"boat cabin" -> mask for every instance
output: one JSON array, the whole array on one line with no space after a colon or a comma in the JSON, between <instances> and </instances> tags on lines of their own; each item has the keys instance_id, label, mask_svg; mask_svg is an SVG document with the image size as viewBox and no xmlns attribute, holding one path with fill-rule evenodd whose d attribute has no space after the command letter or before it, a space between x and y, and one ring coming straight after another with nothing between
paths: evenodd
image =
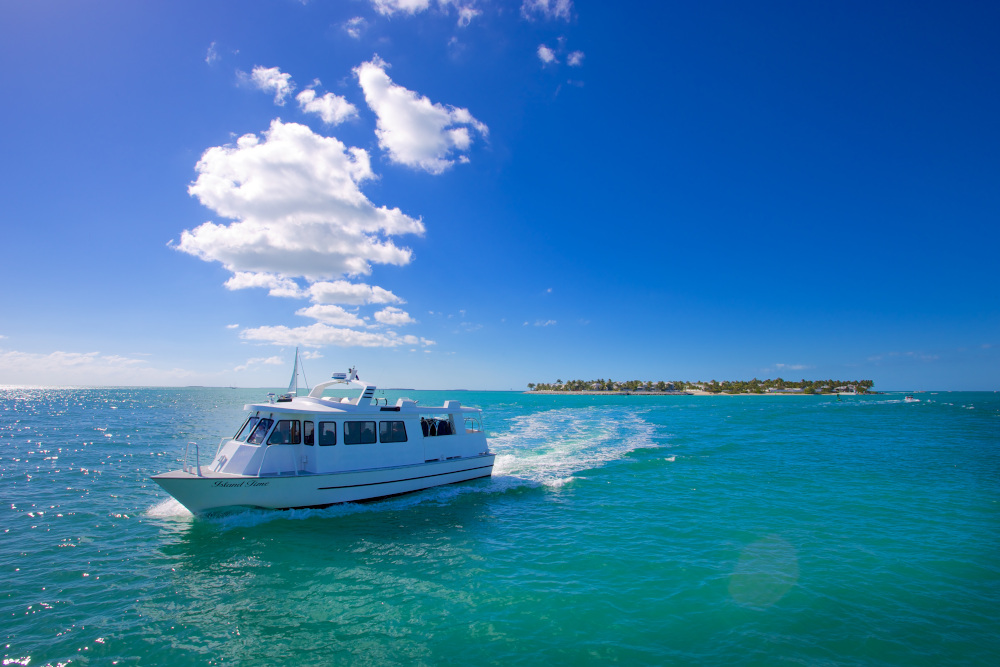
<instances>
[{"instance_id":1,"label":"boat cabin","mask_svg":"<svg viewBox=\"0 0 1000 667\"><path fill-rule=\"evenodd\" d=\"M272 395L270 402L245 405L250 414L234 436L223 440L213 461L208 467L212 472L255 476L317 474L405 466L481 455L488 451L479 409L462 406L459 401L449 400L439 407L424 407L407 398L401 398L393 405L381 404L374 398L375 386L359 382L355 376L349 380L340 378L318 385L306 396L288 396L277 402ZM356 399L323 396L329 386L338 383L359 384L363 393Z\"/></svg>"}]
</instances>

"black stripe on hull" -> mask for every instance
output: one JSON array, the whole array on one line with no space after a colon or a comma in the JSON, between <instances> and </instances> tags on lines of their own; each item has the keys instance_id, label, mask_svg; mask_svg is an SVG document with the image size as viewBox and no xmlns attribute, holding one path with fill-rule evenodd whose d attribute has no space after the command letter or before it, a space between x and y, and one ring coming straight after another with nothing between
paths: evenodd
<instances>
[{"instance_id":1,"label":"black stripe on hull","mask_svg":"<svg viewBox=\"0 0 1000 667\"><path fill-rule=\"evenodd\" d=\"M486 466L481 466L474 468L465 469L403 479L397 479L380 482L376 482L360 484L336 486L324 487L318 487L317 490L330 490L362 487L369 486L376 486L384 484L390 484L417 480L463 473L487 468L492 469L493 464Z\"/></svg>"},{"instance_id":2,"label":"black stripe on hull","mask_svg":"<svg viewBox=\"0 0 1000 667\"><path fill-rule=\"evenodd\" d=\"M278 510L305 509L319 509L351 503L365 503L374 502L410 494L441 486L448 486L491 477L491 472L484 475L466 480L461 480L444 484L435 485L412 490L378 496L374 497L351 501L344 501L314 505L303 506L284 508L274 508ZM335 488L350 488L348 487L322 487L326 489ZM453 473L444 473L447 474L455 474Z\"/></svg>"}]
</instances>

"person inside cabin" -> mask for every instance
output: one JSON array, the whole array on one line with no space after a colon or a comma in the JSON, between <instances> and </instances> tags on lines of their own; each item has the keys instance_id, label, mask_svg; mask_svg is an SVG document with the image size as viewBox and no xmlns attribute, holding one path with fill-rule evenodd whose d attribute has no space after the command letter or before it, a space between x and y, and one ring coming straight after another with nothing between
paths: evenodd
<instances>
[{"instance_id":1,"label":"person inside cabin","mask_svg":"<svg viewBox=\"0 0 1000 667\"><path fill-rule=\"evenodd\" d=\"M421 427L424 438L429 435L429 428L427 420L425 417L421 417Z\"/></svg>"},{"instance_id":2,"label":"person inside cabin","mask_svg":"<svg viewBox=\"0 0 1000 667\"><path fill-rule=\"evenodd\" d=\"M290 441L290 422L287 420L279 420L268 441L268 445L279 444L288 444Z\"/></svg>"},{"instance_id":3,"label":"person inside cabin","mask_svg":"<svg viewBox=\"0 0 1000 667\"><path fill-rule=\"evenodd\" d=\"M267 439L267 444L272 445L277 445L288 441L288 422L282 419L278 421L278 424L271 433L271 437Z\"/></svg>"}]
</instances>

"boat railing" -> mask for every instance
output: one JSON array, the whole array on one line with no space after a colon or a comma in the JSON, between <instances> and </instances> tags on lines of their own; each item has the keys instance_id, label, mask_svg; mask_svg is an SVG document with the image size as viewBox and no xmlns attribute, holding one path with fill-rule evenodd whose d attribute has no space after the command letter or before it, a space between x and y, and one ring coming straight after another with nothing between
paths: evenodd
<instances>
[{"instance_id":1,"label":"boat railing","mask_svg":"<svg viewBox=\"0 0 1000 667\"><path fill-rule=\"evenodd\" d=\"M223 449L221 448L232 439L227 437L221 437L215 456L217 459L219 452Z\"/></svg>"},{"instance_id":2,"label":"boat railing","mask_svg":"<svg viewBox=\"0 0 1000 667\"><path fill-rule=\"evenodd\" d=\"M187 443L183 461L183 470L190 474L195 474L200 477L202 476L200 462L200 453L198 444L194 441ZM190 449L193 444L195 451L195 463L192 471L192 467L188 462Z\"/></svg>"},{"instance_id":3,"label":"boat railing","mask_svg":"<svg viewBox=\"0 0 1000 667\"><path fill-rule=\"evenodd\" d=\"M465 423L465 428L466 432L478 432L482 430L480 422L478 418L472 417L466 417L464 421Z\"/></svg>"},{"instance_id":4,"label":"boat railing","mask_svg":"<svg viewBox=\"0 0 1000 667\"><path fill-rule=\"evenodd\" d=\"M270 471L266 464L269 458L279 457L286 453L288 449L282 446L267 446L262 457L257 473L257 477L272 475L281 475L286 471L280 470L274 471ZM299 465L293 465L292 469L287 472L295 475L299 475L301 471ZM278 464L282 462L279 459Z\"/></svg>"},{"instance_id":5,"label":"boat railing","mask_svg":"<svg viewBox=\"0 0 1000 667\"><path fill-rule=\"evenodd\" d=\"M268 458L268 454L271 448L265 445L264 450L256 475L258 477L260 477L262 473L261 471L264 470L264 464Z\"/></svg>"}]
</instances>

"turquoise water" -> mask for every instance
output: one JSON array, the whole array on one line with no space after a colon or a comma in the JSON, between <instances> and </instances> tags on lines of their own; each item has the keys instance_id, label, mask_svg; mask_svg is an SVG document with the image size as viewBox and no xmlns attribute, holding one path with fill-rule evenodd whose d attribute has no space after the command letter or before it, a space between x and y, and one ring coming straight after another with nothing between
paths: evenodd
<instances>
[{"instance_id":1,"label":"turquoise water","mask_svg":"<svg viewBox=\"0 0 1000 667\"><path fill-rule=\"evenodd\" d=\"M886 665L993 664L1000 649L1000 395L992 393L918 394L920 403L904 403L902 393L861 397L592 397L463 392L446 395L483 408L492 448L498 455L494 478L367 504L287 512L248 511L219 517L193 518L147 478L177 465L184 443L194 439L210 450L240 424L243 404L263 397L261 389L116 389L0 389L0 572L0 621L5 665L214 664L715 664ZM423 404L441 404L443 392L405 392Z\"/></svg>"}]
</instances>

